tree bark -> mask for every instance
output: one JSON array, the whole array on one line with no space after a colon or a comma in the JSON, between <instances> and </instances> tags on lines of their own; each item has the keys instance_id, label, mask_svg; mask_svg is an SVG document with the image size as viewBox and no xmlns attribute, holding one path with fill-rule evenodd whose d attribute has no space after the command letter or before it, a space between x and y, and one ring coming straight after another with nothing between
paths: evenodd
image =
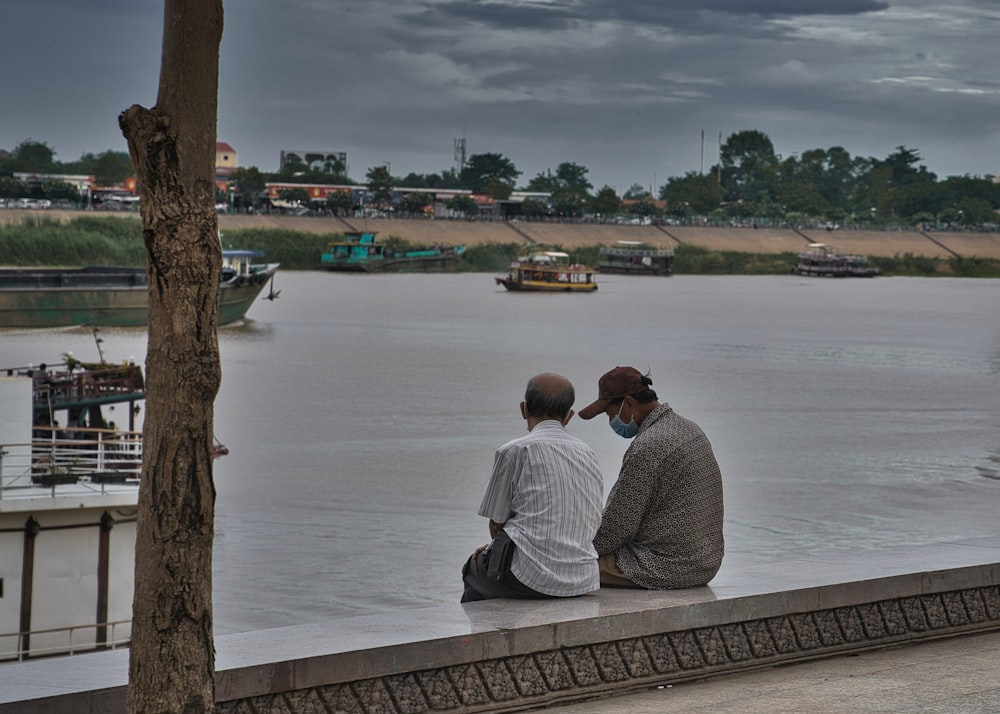
<instances>
[{"instance_id":1,"label":"tree bark","mask_svg":"<svg viewBox=\"0 0 1000 714\"><path fill-rule=\"evenodd\" d=\"M214 190L219 51L223 24L222 0L166 0L159 89L156 106L150 110L134 104L118 117L139 181L149 284L149 313L144 451L139 499L128 699L129 714L198 713L215 711L212 584L215 490L212 475L214 402L222 376L216 330L221 256Z\"/></svg>"}]
</instances>

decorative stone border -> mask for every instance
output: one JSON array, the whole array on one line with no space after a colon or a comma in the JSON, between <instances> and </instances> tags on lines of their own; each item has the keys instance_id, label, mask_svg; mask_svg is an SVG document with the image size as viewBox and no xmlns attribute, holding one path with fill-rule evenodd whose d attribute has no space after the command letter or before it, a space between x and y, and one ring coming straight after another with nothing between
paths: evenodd
<instances>
[{"instance_id":1,"label":"decorative stone border","mask_svg":"<svg viewBox=\"0 0 1000 714\"><path fill-rule=\"evenodd\" d=\"M595 698L629 690L900 644L977 632L1000 631L1000 535L965 540L723 570L710 587L676 591L604 590L575 599L535 601L488 601L466 605L446 604L225 635L216 639L216 691L219 714L420 714L424 712L507 712L559 702ZM115 650L67 658L44 658L0 667L0 709L6 714L125 714L129 652Z\"/></svg>"},{"instance_id":2,"label":"decorative stone border","mask_svg":"<svg viewBox=\"0 0 1000 714\"><path fill-rule=\"evenodd\" d=\"M289 691L218 703L218 714L286 714L341 713L418 714L422 712L500 712L545 704L550 701L592 697L608 692L702 677L713 673L738 671L772 664L1000 627L1000 586L989 586L890 599L844 607L804 612L569 647Z\"/></svg>"}]
</instances>

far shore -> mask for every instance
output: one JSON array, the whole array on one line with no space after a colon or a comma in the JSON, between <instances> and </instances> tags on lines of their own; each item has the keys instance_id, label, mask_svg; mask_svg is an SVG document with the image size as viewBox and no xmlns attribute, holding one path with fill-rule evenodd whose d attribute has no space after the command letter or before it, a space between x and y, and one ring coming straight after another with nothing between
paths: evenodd
<instances>
[{"instance_id":1,"label":"far shore","mask_svg":"<svg viewBox=\"0 0 1000 714\"><path fill-rule=\"evenodd\" d=\"M383 237L396 236L414 244L467 245L471 246L493 243L511 243L557 245L570 248L635 241L668 248L684 244L696 245L710 250L766 254L797 253L811 243L825 243L839 252L879 257L899 257L908 255L945 260L958 257L1000 259L1000 233L849 230L694 227L512 221L482 221L415 219L368 219L291 216L271 214L219 214L220 231L264 228L319 234L331 234L354 230L375 231ZM138 213L109 213L90 211L0 209L0 223L15 224L28 220L54 220L65 222L77 217L138 218Z\"/></svg>"}]
</instances>

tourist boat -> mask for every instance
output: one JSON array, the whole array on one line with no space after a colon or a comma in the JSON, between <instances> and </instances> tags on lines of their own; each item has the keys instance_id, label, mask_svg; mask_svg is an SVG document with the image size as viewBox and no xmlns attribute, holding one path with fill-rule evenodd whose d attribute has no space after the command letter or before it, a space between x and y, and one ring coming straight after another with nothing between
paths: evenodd
<instances>
[{"instance_id":1,"label":"tourist boat","mask_svg":"<svg viewBox=\"0 0 1000 714\"><path fill-rule=\"evenodd\" d=\"M142 438L136 424L145 395L142 371L134 362L82 364L67 353L63 364L16 367L0 370L0 550L3 566L0 577L5 587L0 602L0 662L124 646L130 638L131 627L138 486L142 462Z\"/></svg>"},{"instance_id":2,"label":"tourist boat","mask_svg":"<svg viewBox=\"0 0 1000 714\"><path fill-rule=\"evenodd\" d=\"M507 276L495 277L495 282L510 291L560 292L591 292L597 290L596 269L585 265L571 263L568 253L559 251L539 250L518 258L510 264Z\"/></svg>"},{"instance_id":3,"label":"tourist boat","mask_svg":"<svg viewBox=\"0 0 1000 714\"><path fill-rule=\"evenodd\" d=\"M879 270L869 264L868 260L862 256L837 253L826 244L818 243L812 243L803 251L799 255L794 271L801 275L819 277L873 277L879 275Z\"/></svg>"},{"instance_id":4,"label":"tourist boat","mask_svg":"<svg viewBox=\"0 0 1000 714\"><path fill-rule=\"evenodd\" d=\"M654 247L639 241L618 241L614 244L609 246L601 246L599 251L598 270L602 273L669 276L673 274L674 251L670 249Z\"/></svg>"},{"instance_id":5,"label":"tourist boat","mask_svg":"<svg viewBox=\"0 0 1000 714\"><path fill-rule=\"evenodd\" d=\"M79 268L0 268L0 328L40 328L88 325L115 327L145 326L148 322L148 286L146 268L90 266ZM278 295L273 286L273 278L279 263L255 264L253 260L262 256L262 252L254 250L223 250L223 267L220 279L219 325L224 325L242 319L260 293L270 283L270 290L266 298L273 300Z\"/></svg>"},{"instance_id":6,"label":"tourist boat","mask_svg":"<svg viewBox=\"0 0 1000 714\"><path fill-rule=\"evenodd\" d=\"M438 271L445 270L455 267L459 259L466 249L464 245L448 246L416 247L397 252L376 241L377 232L344 232L344 240L330 243L327 251L321 255L321 267L331 271L350 272L393 272Z\"/></svg>"}]
</instances>

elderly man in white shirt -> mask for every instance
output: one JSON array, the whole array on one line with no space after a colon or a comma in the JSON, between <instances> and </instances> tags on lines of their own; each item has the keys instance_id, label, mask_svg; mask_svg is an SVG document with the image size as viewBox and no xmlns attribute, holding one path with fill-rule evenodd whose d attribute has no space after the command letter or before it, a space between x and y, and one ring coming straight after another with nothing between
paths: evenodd
<instances>
[{"instance_id":1,"label":"elderly man in white shirt","mask_svg":"<svg viewBox=\"0 0 1000 714\"><path fill-rule=\"evenodd\" d=\"M530 433L501 445L496 453L493 472L478 514L490 519L491 543L477 550L463 566L464 602L496 598L543 598L576 596L597 590L601 583L593 540L601 521L603 498L603 477L593 450L564 429L574 414L571 408L576 397L571 382L558 374L544 373L530 379L520 408Z\"/></svg>"}]
</instances>

